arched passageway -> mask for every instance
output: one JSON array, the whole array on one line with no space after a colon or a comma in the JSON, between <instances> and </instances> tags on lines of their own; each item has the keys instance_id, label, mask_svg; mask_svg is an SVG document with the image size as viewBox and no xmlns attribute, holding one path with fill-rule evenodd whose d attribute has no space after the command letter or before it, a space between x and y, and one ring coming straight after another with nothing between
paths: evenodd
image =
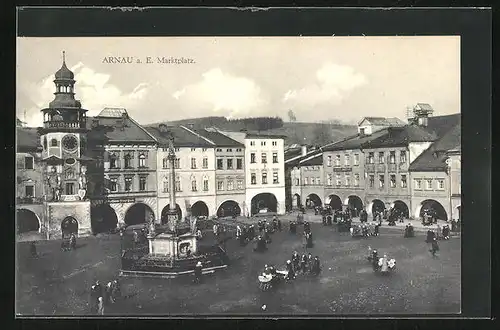
<instances>
[{"instance_id":1,"label":"arched passageway","mask_svg":"<svg viewBox=\"0 0 500 330\"><path fill-rule=\"evenodd\" d=\"M292 203L292 207L295 208L301 208L302 206L301 199L300 195L296 193L296 194L293 195Z\"/></svg>"},{"instance_id":2,"label":"arched passageway","mask_svg":"<svg viewBox=\"0 0 500 330\"><path fill-rule=\"evenodd\" d=\"M267 209L268 212L277 212L277 204L278 206L277 200L274 194L270 193L260 193L253 197L251 201L251 211L252 215L255 214L259 213L260 211L264 211Z\"/></svg>"},{"instance_id":3,"label":"arched passageway","mask_svg":"<svg viewBox=\"0 0 500 330\"><path fill-rule=\"evenodd\" d=\"M205 202L201 201L198 201L192 205L191 208L191 214L196 217L200 217L203 216L208 217L209 215L209 211L208 207Z\"/></svg>"},{"instance_id":4,"label":"arched passageway","mask_svg":"<svg viewBox=\"0 0 500 330\"><path fill-rule=\"evenodd\" d=\"M161 216L161 222L162 224L166 224L168 221L168 214L170 206L170 204L168 204L162 209ZM181 220L182 218L182 211L179 205L177 204L176 203L176 208L178 220Z\"/></svg>"},{"instance_id":5,"label":"arched passageway","mask_svg":"<svg viewBox=\"0 0 500 330\"><path fill-rule=\"evenodd\" d=\"M340 197L337 195L332 195L334 194L328 196L329 200L328 205L334 210L341 210L343 209L342 205L342 201Z\"/></svg>"},{"instance_id":6,"label":"arched passageway","mask_svg":"<svg viewBox=\"0 0 500 330\"><path fill-rule=\"evenodd\" d=\"M96 206L91 209L91 222L92 232L95 234L107 232L116 228L118 224L118 219L115 210L108 204L103 204Z\"/></svg>"},{"instance_id":7,"label":"arched passageway","mask_svg":"<svg viewBox=\"0 0 500 330\"><path fill-rule=\"evenodd\" d=\"M29 210L25 209L20 209L16 211L17 215L17 231L20 235L20 233L35 232L39 232L40 230L40 223L38 218L36 214L33 212Z\"/></svg>"},{"instance_id":8,"label":"arched passageway","mask_svg":"<svg viewBox=\"0 0 500 330\"><path fill-rule=\"evenodd\" d=\"M222 203L219 207L217 211L217 216L220 217L228 217L237 216L241 215L241 209L237 202L233 200L227 200Z\"/></svg>"},{"instance_id":9,"label":"arched passageway","mask_svg":"<svg viewBox=\"0 0 500 330\"><path fill-rule=\"evenodd\" d=\"M393 203L392 202L391 208L395 211L397 215L401 215L404 219L408 219L409 217L409 209L406 203L402 201L398 200Z\"/></svg>"},{"instance_id":10,"label":"arched passageway","mask_svg":"<svg viewBox=\"0 0 500 330\"><path fill-rule=\"evenodd\" d=\"M432 217L439 220L448 220L448 217L445 208L438 201L430 199L423 201L420 205L420 210L418 216L419 218L423 217L425 213L429 214Z\"/></svg>"},{"instance_id":11,"label":"arched passageway","mask_svg":"<svg viewBox=\"0 0 500 330\"><path fill-rule=\"evenodd\" d=\"M313 194L308 195L306 202L307 206L310 208L318 207L322 206L322 202L320 197L316 194L313 193Z\"/></svg>"},{"instance_id":12,"label":"arched passageway","mask_svg":"<svg viewBox=\"0 0 500 330\"><path fill-rule=\"evenodd\" d=\"M386 210L385 204L384 202L378 199L376 199L372 201L371 205L372 205L371 209L372 215L373 215L384 212L385 208Z\"/></svg>"},{"instance_id":13,"label":"arched passageway","mask_svg":"<svg viewBox=\"0 0 500 330\"><path fill-rule=\"evenodd\" d=\"M355 195L350 195L346 200L345 204L353 216L355 217L359 216L360 211L363 209L363 203L360 197Z\"/></svg>"},{"instance_id":14,"label":"arched passageway","mask_svg":"<svg viewBox=\"0 0 500 330\"><path fill-rule=\"evenodd\" d=\"M63 238L67 237L73 234L76 236L78 235L78 222L74 217L68 216L61 222L61 226L62 234Z\"/></svg>"},{"instance_id":15,"label":"arched passageway","mask_svg":"<svg viewBox=\"0 0 500 330\"><path fill-rule=\"evenodd\" d=\"M130 207L127 211L125 215L124 221L126 225L137 225L147 223L153 218L154 220L154 213L152 209L147 205L143 203L136 203Z\"/></svg>"}]
</instances>

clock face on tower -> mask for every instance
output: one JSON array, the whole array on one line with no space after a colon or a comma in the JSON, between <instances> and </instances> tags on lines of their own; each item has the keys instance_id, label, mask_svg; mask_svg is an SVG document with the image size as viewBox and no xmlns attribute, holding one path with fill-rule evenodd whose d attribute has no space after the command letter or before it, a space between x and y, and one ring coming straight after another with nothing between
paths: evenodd
<instances>
[{"instance_id":1,"label":"clock face on tower","mask_svg":"<svg viewBox=\"0 0 500 330\"><path fill-rule=\"evenodd\" d=\"M76 150L78 146L78 142L77 138L73 135L69 134L70 135L65 135L62 140L62 145L65 151L72 152Z\"/></svg>"}]
</instances>

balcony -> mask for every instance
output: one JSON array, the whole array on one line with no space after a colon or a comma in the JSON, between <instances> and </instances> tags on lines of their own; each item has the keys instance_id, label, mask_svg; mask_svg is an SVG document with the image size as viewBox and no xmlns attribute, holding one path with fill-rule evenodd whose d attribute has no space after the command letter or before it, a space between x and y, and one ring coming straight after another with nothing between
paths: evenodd
<instances>
[{"instance_id":1,"label":"balcony","mask_svg":"<svg viewBox=\"0 0 500 330\"><path fill-rule=\"evenodd\" d=\"M23 205L30 204L42 204L43 202L43 198L39 197L17 197L16 202L16 204L20 204L18 205L25 204Z\"/></svg>"},{"instance_id":2,"label":"balcony","mask_svg":"<svg viewBox=\"0 0 500 330\"><path fill-rule=\"evenodd\" d=\"M58 129L63 128L68 129L66 128L72 129L76 129L85 128L85 122L83 121L75 121L71 122L63 121L48 121L44 122L44 128L48 129L49 128L54 128Z\"/></svg>"}]
</instances>

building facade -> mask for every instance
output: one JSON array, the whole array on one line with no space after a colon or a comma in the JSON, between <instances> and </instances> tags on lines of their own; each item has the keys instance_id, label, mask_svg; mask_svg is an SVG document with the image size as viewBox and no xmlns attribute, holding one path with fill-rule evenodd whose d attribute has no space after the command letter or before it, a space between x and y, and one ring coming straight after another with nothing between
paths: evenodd
<instances>
[{"instance_id":1,"label":"building facade","mask_svg":"<svg viewBox=\"0 0 500 330\"><path fill-rule=\"evenodd\" d=\"M16 131L17 135L16 170L16 207L17 227L18 233L33 232L41 233L42 229L42 220L44 220L44 191L43 164L41 163L42 153L42 148L37 130L35 128L17 127Z\"/></svg>"},{"instance_id":2,"label":"building facade","mask_svg":"<svg viewBox=\"0 0 500 330\"><path fill-rule=\"evenodd\" d=\"M92 118L90 126L91 130L103 129L102 141L92 141L93 158L97 159L98 164L92 169L93 186L92 205L92 221L95 232L104 231L124 225L137 225L146 223L154 219L159 222L159 215L157 201L157 141L152 135L127 114L126 108L104 108L96 117Z\"/></svg>"},{"instance_id":3,"label":"building facade","mask_svg":"<svg viewBox=\"0 0 500 330\"><path fill-rule=\"evenodd\" d=\"M451 215L453 219L460 221L461 219L461 148L460 144L452 149L448 150L447 154L448 158L447 162L449 174L450 195L449 197L451 201Z\"/></svg>"},{"instance_id":4,"label":"building facade","mask_svg":"<svg viewBox=\"0 0 500 330\"><path fill-rule=\"evenodd\" d=\"M196 131L199 135L212 142L215 146L215 178L216 200L216 214L220 217L247 214L246 195L245 164L245 145L219 132L204 129Z\"/></svg>"},{"instance_id":5,"label":"building facade","mask_svg":"<svg viewBox=\"0 0 500 330\"><path fill-rule=\"evenodd\" d=\"M324 178L323 155L321 151L318 150L307 156L299 162L300 175L302 187L300 196L305 200L303 202L306 207L312 208L318 206L323 206L324 201L323 196L325 195L325 191L323 182Z\"/></svg>"}]
</instances>

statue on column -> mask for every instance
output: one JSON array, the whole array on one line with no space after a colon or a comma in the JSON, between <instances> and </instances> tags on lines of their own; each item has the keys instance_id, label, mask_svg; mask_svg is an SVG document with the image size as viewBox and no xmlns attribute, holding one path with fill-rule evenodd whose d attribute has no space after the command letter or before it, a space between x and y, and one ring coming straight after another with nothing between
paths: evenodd
<instances>
[{"instance_id":1,"label":"statue on column","mask_svg":"<svg viewBox=\"0 0 500 330\"><path fill-rule=\"evenodd\" d=\"M52 172L48 174L47 182L49 189L50 194L51 192L51 201L55 201L59 200L59 189L61 182L60 176L58 174L55 167L52 167L51 171Z\"/></svg>"},{"instance_id":2,"label":"statue on column","mask_svg":"<svg viewBox=\"0 0 500 330\"><path fill-rule=\"evenodd\" d=\"M86 172L87 170L85 166L82 166L79 178L79 189L83 190L87 190L87 179Z\"/></svg>"},{"instance_id":3,"label":"statue on column","mask_svg":"<svg viewBox=\"0 0 500 330\"><path fill-rule=\"evenodd\" d=\"M156 229L155 226L155 219L153 214L150 214L149 225L148 232L149 230L149 235L154 236L155 234Z\"/></svg>"}]
</instances>

